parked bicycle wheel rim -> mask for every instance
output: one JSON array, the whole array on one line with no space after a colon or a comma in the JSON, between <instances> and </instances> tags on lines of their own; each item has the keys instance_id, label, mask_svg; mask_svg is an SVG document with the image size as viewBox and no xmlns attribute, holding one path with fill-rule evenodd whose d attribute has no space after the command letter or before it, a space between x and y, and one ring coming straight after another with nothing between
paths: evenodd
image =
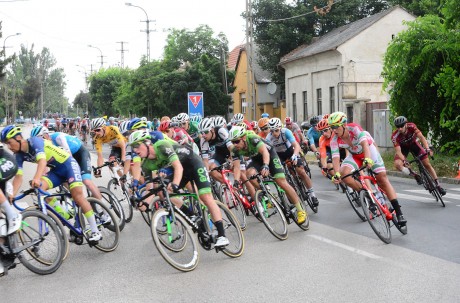
<instances>
[{"instance_id":1,"label":"parked bicycle wheel rim","mask_svg":"<svg viewBox=\"0 0 460 303\"><path fill-rule=\"evenodd\" d=\"M389 244L391 241L391 235L390 226L379 204L373 201L373 200L369 193L365 190L361 190L360 195L361 202L364 213L372 229L379 238L385 243ZM370 210L371 205L375 207L374 211Z\"/></svg>"},{"instance_id":2,"label":"parked bicycle wheel rim","mask_svg":"<svg viewBox=\"0 0 460 303\"><path fill-rule=\"evenodd\" d=\"M276 201L274 201L262 191L258 190L255 196L257 210L260 215L260 217L264 224L271 234L280 240L284 240L288 238L288 234L287 223L283 213L280 207Z\"/></svg>"},{"instance_id":3,"label":"parked bicycle wheel rim","mask_svg":"<svg viewBox=\"0 0 460 303\"><path fill-rule=\"evenodd\" d=\"M153 214L151 224L151 232L154 243L164 260L170 265L178 270L186 272L195 269L199 261L199 245L191 229L186 222L180 215L176 215L174 221L170 221L170 216L168 211L164 209L159 209ZM183 248L177 252L168 248L162 243L169 242L168 246L171 246L178 242L181 247L185 241L186 244ZM157 229L163 230L165 221L169 226L167 233L158 233Z\"/></svg>"},{"instance_id":4,"label":"parked bicycle wheel rim","mask_svg":"<svg viewBox=\"0 0 460 303\"><path fill-rule=\"evenodd\" d=\"M241 230L245 230L247 225L247 221L245 211L243 205L239 203L239 200L237 199L226 185L221 185L219 189L220 197L221 195L221 200L234 215L239 223Z\"/></svg>"},{"instance_id":5,"label":"parked bicycle wheel rim","mask_svg":"<svg viewBox=\"0 0 460 303\"><path fill-rule=\"evenodd\" d=\"M23 245L27 245L36 242L31 248L21 252L18 257L22 264L31 271L38 274L43 275L54 273L61 265L63 261L64 252L63 247L63 241L57 226L53 219L45 215L40 211L36 210L27 210L22 213L23 218L20 230L11 237L18 239L16 243ZM47 260L46 262L36 261L39 260Z\"/></svg>"},{"instance_id":6,"label":"parked bicycle wheel rim","mask_svg":"<svg viewBox=\"0 0 460 303\"><path fill-rule=\"evenodd\" d=\"M111 208L116 216L118 221L120 232L124 229L125 225L125 217L124 210L120 202L112 192L111 192L106 188L102 186L98 186L98 188L102 196L102 201L106 203L111 206Z\"/></svg>"}]
</instances>

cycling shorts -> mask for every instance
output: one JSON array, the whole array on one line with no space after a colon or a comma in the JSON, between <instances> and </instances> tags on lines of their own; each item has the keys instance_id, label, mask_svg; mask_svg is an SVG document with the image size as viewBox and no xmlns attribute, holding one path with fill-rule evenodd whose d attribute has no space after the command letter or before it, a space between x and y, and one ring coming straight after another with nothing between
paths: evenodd
<instances>
[{"instance_id":1,"label":"cycling shorts","mask_svg":"<svg viewBox=\"0 0 460 303\"><path fill-rule=\"evenodd\" d=\"M91 170L91 157L89 151L82 145L79 150L75 153L74 152L73 156L79 165L80 167L82 178L84 180L90 180L92 171Z\"/></svg>"},{"instance_id":2,"label":"cycling shorts","mask_svg":"<svg viewBox=\"0 0 460 303\"><path fill-rule=\"evenodd\" d=\"M284 169L281 163L281 161L277 154L277 153L274 148L273 148L269 150L270 156L269 168L270 174L274 178L285 178ZM252 168L257 169L255 170L260 171L263 165L263 160L262 155L258 154L257 156L251 158L252 162L247 165L247 169Z\"/></svg>"},{"instance_id":3,"label":"cycling shorts","mask_svg":"<svg viewBox=\"0 0 460 303\"><path fill-rule=\"evenodd\" d=\"M80 168L77 162L73 157L69 157L65 162L61 163L58 167L54 167L47 173L41 178L47 182L50 189L58 186L65 182L69 183L69 188L71 189L75 187L83 185L82 180Z\"/></svg>"}]
</instances>

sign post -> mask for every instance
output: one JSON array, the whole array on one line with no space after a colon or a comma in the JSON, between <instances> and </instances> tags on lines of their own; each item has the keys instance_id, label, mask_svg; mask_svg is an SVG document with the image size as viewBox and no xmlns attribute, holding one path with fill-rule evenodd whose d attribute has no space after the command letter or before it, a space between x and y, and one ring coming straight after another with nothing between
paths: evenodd
<instances>
[{"instance_id":1,"label":"sign post","mask_svg":"<svg viewBox=\"0 0 460 303\"><path fill-rule=\"evenodd\" d=\"M188 114L190 118L194 116L200 116L200 118L204 118L204 107L203 92L189 92L188 95Z\"/></svg>"}]
</instances>

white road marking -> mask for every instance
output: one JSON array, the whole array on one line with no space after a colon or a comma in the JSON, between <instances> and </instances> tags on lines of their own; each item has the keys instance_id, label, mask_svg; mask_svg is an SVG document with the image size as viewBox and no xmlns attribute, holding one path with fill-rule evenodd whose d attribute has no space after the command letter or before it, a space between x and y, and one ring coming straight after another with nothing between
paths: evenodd
<instances>
[{"instance_id":1,"label":"white road marking","mask_svg":"<svg viewBox=\"0 0 460 303\"><path fill-rule=\"evenodd\" d=\"M399 192L397 192L397 194L398 198L402 198L415 201L417 202L426 203L438 203L434 197L428 198L427 197L411 195L403 194ZM444 202L447 203L451 203L453 202L447 201L443 199Z\"/></svg>"},{"instance_id":2,"label":"white road marking","mask_svg":"<svg viewBox=\"0 0 460 303\"><path fill-rule=\"evenodd\" d=\"M460 194L456 194L448 193L442 197L444 198L442 199L447 198L453 199L460 200ZM425 190L403 190L406 192L412 192L420 194L430 194ZM450 192L450 189L449 190Z\"/></svg>"},{"instance_id":3,"label":"white road marking","mask_svg":"<svg viewBox=\"0 0 460 303\"><path fill-rule=\"evenodd\" d=\"M339 242L334 241L324 237L316 235L308 235L308 236L318 240L341 248L350 251L364 256L370 258L375 259L379 259L383 257L379 256L378 256L368 252L349 246Z\"/></svg>"}]
</instances>

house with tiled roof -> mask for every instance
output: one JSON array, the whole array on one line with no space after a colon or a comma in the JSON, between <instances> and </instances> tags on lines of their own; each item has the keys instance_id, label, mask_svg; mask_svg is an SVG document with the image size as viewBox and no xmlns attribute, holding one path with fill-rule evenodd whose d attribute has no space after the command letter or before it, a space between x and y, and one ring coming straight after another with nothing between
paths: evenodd
<instances>
[{"instance_id":1,"label":"house with tiled roof","mask_svg":"<svg viewBox=\"0 0 460 303\"><path fill-rule=\"evenodd\" d=\"M248 83L248 69L246 45L239 45L230 52L228 62L228 69L232 70L232 66L235 71L235 78L232 84L235 88L232 97L233 102L232 109L233 113L243 113L248 121L259 119L262 113L266 112L271 116L276 116L281 118L285 118L285 109L280 104L280 90L276 84L271 81L271 74L260 67L257 63L257 47L255 44L253 51L253 59L254 87L254 103L249 96L250 90Z\"/></svg>"},{"instance_id":2,"label":"house with tiled roof","mask_svg":"<svg viewBox=\"0 0 460 303\"><path fill-rule=\"evenodd\" d=\"M411 21L416 18L398 5L387 10L335 29L313 41L308 45L303 45L283 57L279 64L285 71L286 106L288 115L292 116L295 121L304 121L314 115L320 115L337 111L342 111L347 114L348 120L360 124L373 135L373 109L387 108L388 94L382 90L383 57L389 43L393 37L406 28L403 21Z\"/></svg>"}]
</instances>

